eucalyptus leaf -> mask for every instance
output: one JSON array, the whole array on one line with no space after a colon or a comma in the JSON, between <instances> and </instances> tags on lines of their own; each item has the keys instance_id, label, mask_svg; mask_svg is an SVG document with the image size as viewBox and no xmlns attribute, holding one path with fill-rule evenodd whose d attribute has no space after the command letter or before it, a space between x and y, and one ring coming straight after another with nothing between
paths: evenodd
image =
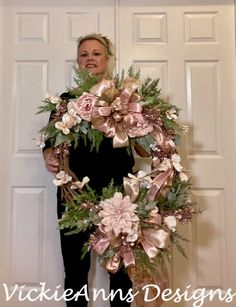
<instances>
[{"instance_id":1,"label":"eucalyptus leaf","mask_svg":"<svg viewBox=\"0 0 236 307\"><path fill-rule=\"evenodd\" d=\"M155 139L151 136L149 135L145 135L147 136L140 137L135 139L136 143L138 143L144 150L150 154L151 152L150 144L151 145L155 143Z\"/></svg>"},{"instance_id":2,"label":"eucalyptus leaf","mask_svg":"<svg viewBox=\"0 0 236 307\"><path fill-rule=\"evenodd\" d=\"M62 144L63 143L69 143L68 140L69 142L69 137L66 135L60 132L59 132L56 137L55 144L54 142L54 147L56 147Z\"/></svg>"}]
</instances>

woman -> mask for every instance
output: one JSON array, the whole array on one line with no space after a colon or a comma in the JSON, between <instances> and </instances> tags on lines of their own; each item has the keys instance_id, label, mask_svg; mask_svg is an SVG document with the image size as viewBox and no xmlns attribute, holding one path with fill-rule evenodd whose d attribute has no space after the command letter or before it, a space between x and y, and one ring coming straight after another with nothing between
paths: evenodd
<instances>
[{"instance_id":1,"label":"woman","mask_svg":"<svg viewBox=\"0 0 236 307\"><path fill-rule=\"evenodd\" d=\"M102 188L108 185L113 178L114 184L121 184L124 176L131 172L134 164L134 157L128 154L126 148L113 148L111 138L105 138L98 150L90 151L90 145L87 141L86 146L82 140L76 149L71 149L69 162L70 168L77 176L79 180L86 176L90 178L89 185L100 194ZM88 240L89 234L88 232L65 236L63 231L61 231L61 246L64 264L65 274L65 290L71 288L74 294L82 289L88 282L88 272L90 268L90 256L88 252L81 261L81 249L84 243ZM110 41L105 37L99 34L90 34L78 40L77 57L77 62L79 66L87 69L93 74L99 76L99 80L105 78L108 71L109 60L112 54ZM129 289L133 286L128 276L122 268L115 274L110 274L110 291L121 289L123 298L125 297ZM56 174L58 171L58 164L54 155L53 149L46 146L43 153L46 167L49 172ZM87 306L86 296L81 296L75 301L67 301L67 307L82 307ZM124 300L120 300L119 291L111 302L111 306L124 307L131 305ZM58 217L61 217L63 210L59 187L57 195L58 207ZM65 99L73 98L67 93L63 93L61 97Z\"/></svg>"}]
</instances>

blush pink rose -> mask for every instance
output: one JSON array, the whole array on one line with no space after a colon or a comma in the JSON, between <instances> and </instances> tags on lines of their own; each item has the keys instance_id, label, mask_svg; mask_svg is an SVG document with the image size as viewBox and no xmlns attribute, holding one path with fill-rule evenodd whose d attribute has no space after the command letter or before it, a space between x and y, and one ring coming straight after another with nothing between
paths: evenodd
<instances>
[{"instance_id":1,"label":"blush pink rose","mask_svg":"<svg viewBox=\"0 0 236 307\"><path fill-rule=\"evenodd\" d=\"M75 103L75 107L80 117L85 120L89 122L91 121L91 119L93 108L96 104L99 98L89 93L85 92L77 99Z\"/></svg>"}]
</instances>

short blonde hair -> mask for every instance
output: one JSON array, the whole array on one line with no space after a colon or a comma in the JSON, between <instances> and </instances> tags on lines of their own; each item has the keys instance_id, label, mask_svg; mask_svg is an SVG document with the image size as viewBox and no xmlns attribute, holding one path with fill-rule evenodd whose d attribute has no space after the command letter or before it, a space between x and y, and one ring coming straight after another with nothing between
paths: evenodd
<instances>
[{"instance_id":1,"label":"short blonde hair","mask_svg":"<svg viewBox=\"0 0 236 307\"><path fill-rule=\"evenodd\" d=\"M112 51L112 44L110 40L105 36L102 35L98 33L90 33L90 34L83 36L79 38L78 37L77 44L77 55L79 50L79 49L81 45L84 41L91 40L96 40L102 44L104 46L106 53L107 56L112 56L114 55Z\"/></svg>"}]
</instances>

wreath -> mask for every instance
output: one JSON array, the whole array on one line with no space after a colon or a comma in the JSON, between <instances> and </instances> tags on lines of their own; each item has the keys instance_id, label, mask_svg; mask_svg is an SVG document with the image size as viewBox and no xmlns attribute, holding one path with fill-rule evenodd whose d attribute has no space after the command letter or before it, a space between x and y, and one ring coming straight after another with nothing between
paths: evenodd
<instances>
[{"instance_id":1,"label":"wreath","mask_svg":"<svg viewBox=\"0 0 236 307\"><path fill-rule=\"evenodd\" d=\"M68 235L91 229L90 240L84 244L83 252L85 253L92 249L98 257L101 265L109 272L115 272L124 266L133 282L133 287L137 290L146 284L157 284L162 291L168 284L166 261L171 255L171 245L176 245L179 251L186 256L181 243L185 238L180 235L176 228L178 223L183 224L191 222L193 215L199 212L191 196L191 182L181 164L181 158L176 149L176 145L180 144L181 135L183 128L177 121L180 109L162 97L158 84L159 80L147 78L141 83L139 72L135 73L132 66L126 73L117 74L113 79L100 81L86 70L82 69L75 69L75 81L77 86L69 89L69 97L47 95L39 109L38 113L47 112L51 114L49 123L39 131L38 145L43 148L46 142L54 147L60 170L53 181L56 186L60 186L66 210L59 222L59 228L68 230ZM113 147L127 147L128 151L133 150L138 156L151 158L151 173L146 173L140 170L123 178L123 184L118 186L111 182L108 186L103 188L101 195L97 195L95 191L89 186L89 178L85 176L81 182L70 169L68 164L70 146L78 146L79 140L90 141L91 150L98 150L103 138L112 138ZM143 296L137 295L135 299L138 306L143 306ZM155 306L159 306L162 302L158 299Z\"/></svg>"}]
</instances>

